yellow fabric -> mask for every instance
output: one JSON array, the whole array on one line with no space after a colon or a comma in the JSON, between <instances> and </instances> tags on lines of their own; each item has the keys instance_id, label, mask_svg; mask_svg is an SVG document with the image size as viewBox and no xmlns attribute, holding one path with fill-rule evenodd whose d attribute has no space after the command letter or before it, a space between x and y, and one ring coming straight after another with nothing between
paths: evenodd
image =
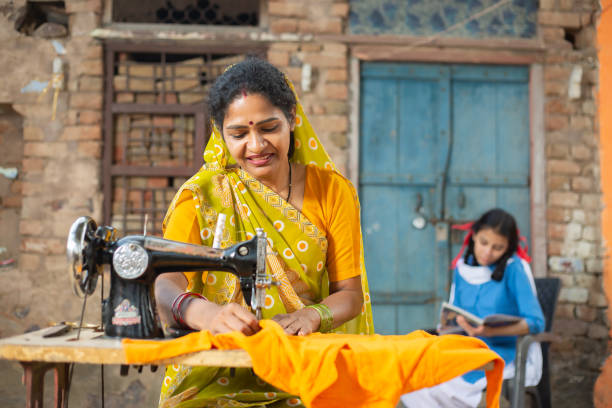
<instances>
[{"instance_id":1,"label":"yellow fabric","mask_svg":"<svg viewBox=\"0 0 612 408\"><path fill-rule=\"evenodd\" d=\"M281 285L270 288L266 294L263 318L269 318L280 313L290 313L312 303L317 303L329 295L328 260L328 235L302 212L297 210L282 198L236 165L214 123L213 130L204 153L205 165L182 186L171 203L163 225L165 237L178 236L181 232L169 231L168 227L175 224L178 229L191 231L186 236L193 240L193 222L177 212L177 207L190 200L196 213L200 244L211 246L218 214L226 214L225 230L221 241L221 248L255 237L256 228L264 228L268 238L267 272ZM353 201L354 213L359 214L357 195L352 185L337 170L312 129L299 102L296 107L295 150L292 161L333 172L334 183L343 185ZM191 386L199 387L198 396L213 399L218 390L207 389L226 374L222 369L179 367L167 367L160 398L161 402ZM236 277L226 272L206 271L188 275L188 290L203 294L206 298L219 304L231 302L244 303ZM352 230L342 232L353 237L358 233L360 238L351 240L359 246L353 249L359 261L353 261L346 276L355 276L355 268L359 270L365 302L361 312L357 317L337 328L335 332L362 334L374 333L368 284L364 266L360 228L357 224ZM239 393L237 399L253 406L265 400L265 387L255 392ZM250 374L237 371L233 387L236 393L253 378ZM354 222L359 222L359 217L353 217Z\"/></svg>"},{"instance_id":2,"label":"yellow fabric","mask_svg":"<svg viewBox=\"0 0 612 408\"><path fill-rule=\"evenodd\" d=\"M493 369L486 372L487 380L487 407L498 407L500 394L504 361L483 342L477 338L457 335L435 336L419 331L401 336L317 334L306 336L287 336L279 325L268 319L261 322L262 330L251 337L237 332L213 336L207 331L194 333L169 341L157 341L124 339L122 343L129 364L142 364L214 347L222 350L242 348L246 350L252 358L254 372L265 381L289 393L298 395L306 406L312 408L353 407L394 408L401 394L436 385L493 362ZM195 407L202 402L196 398L187 400ZM232 406L233 398L227 397L227 406Z\"/></svg>"}]
</instances>

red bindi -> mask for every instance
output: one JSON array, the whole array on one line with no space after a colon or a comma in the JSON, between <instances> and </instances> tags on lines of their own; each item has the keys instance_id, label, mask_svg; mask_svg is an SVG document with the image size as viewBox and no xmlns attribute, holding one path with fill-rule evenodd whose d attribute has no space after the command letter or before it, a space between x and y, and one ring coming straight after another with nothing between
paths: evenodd
<instances>
[{"instance_id":1,"label":"red bindi","mask_svg":"<svg viewBox=\"0 0 612 408\"><path fill-rule=\"evenodd\" d=\"M253 121L249 121L249 125L253 125Z\"/></svg>"}]
</instances>

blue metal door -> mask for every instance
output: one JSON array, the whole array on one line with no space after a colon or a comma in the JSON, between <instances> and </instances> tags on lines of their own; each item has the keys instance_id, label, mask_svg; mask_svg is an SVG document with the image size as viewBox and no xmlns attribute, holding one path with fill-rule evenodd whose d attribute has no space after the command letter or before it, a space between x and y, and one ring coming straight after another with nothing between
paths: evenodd
<instances>
[{"instance_id":1,"label":"blue metal door","mask_svg":"<svg viewBox=\"0 0 612 408\"><path fill-rule=\"evenodd\" d=\"M450 277L449 262L461 245L462 235L449 232L452 225L473 219L486 210L498 206L506 209L515 215L524 235L529 235L529 137L528 70L524 67L373 63L363 63L361 74L361 123L359 192L362 205L362 225L364 233L365 256L371 289L376 331L385 334L400 334L416 329L436 326L439 303L447 297Z\"/></svg>"}]
</instances>

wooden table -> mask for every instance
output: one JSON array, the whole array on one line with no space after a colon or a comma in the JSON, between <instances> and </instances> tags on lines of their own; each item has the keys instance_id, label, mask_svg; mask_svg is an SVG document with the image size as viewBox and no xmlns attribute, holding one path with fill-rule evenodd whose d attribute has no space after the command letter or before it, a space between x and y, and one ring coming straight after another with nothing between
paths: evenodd
<instances>
[{"instance_id":1,"label":"wooden table","mask_svg":"<svg viewBox=\"0 0 612 408\"><path fill-rule=\"evenodd\" d=\"M59 330L52 327L0 340L0 358L19 361L24 368L24 380L26 387L26 408L42 408L45 373L50 369L54 370L55 396L55 408L67 408L67 394L69 385L69 366L72 363L128 365L121 343L121 339L105 337L103 333L90 328L81 330L80 338L76 341L77 329L62 328L69 331L50 337L44 337ZM143 363L143 365L157 365L178 364L198 366L252 367L252 360L245 350L207 350L158 361ZM131 365L139 365L137 361Z\"/></svg>"}]
</instances>

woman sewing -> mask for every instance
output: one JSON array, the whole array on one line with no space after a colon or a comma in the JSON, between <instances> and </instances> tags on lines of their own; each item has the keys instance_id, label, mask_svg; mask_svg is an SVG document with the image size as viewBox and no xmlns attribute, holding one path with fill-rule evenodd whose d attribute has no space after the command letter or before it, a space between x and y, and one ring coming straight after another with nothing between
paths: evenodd
<instances>
[{"instance_id":1,"label":"woman sewing","mask_svg":"<svg viewBox=\"0 0 612 408\"><path fill-rule=\"evenodd\" d=\"M213 132L204 153L205 165L181 187L170 206L164 222L164 237L172 240L212 246L216 224L220 214L226 215L223 235L217 238L224 247L252 238L257 228L264 228L268 238L267 269L280 284L267 291L263 317L274 320L290 335L305 335L316 332L374 333L363 259L357 195L350 182L338 173L310 125L290 83L280 71L265 61L255 58L249 58L225 70L210 90L209 103ZM250 335L258 331L258 322L246 305L234 274L210 272L164 274L156 280L155 288L160 316L165 325L210 331L214 334L235 331ZM182 401L190 407L217 406L224 401L231 406L301 406L300 399L276 389L257 378L249 369L170 366L166 371L160 398L161 407L182 406Z\"/></svg>"}]
</instances>

